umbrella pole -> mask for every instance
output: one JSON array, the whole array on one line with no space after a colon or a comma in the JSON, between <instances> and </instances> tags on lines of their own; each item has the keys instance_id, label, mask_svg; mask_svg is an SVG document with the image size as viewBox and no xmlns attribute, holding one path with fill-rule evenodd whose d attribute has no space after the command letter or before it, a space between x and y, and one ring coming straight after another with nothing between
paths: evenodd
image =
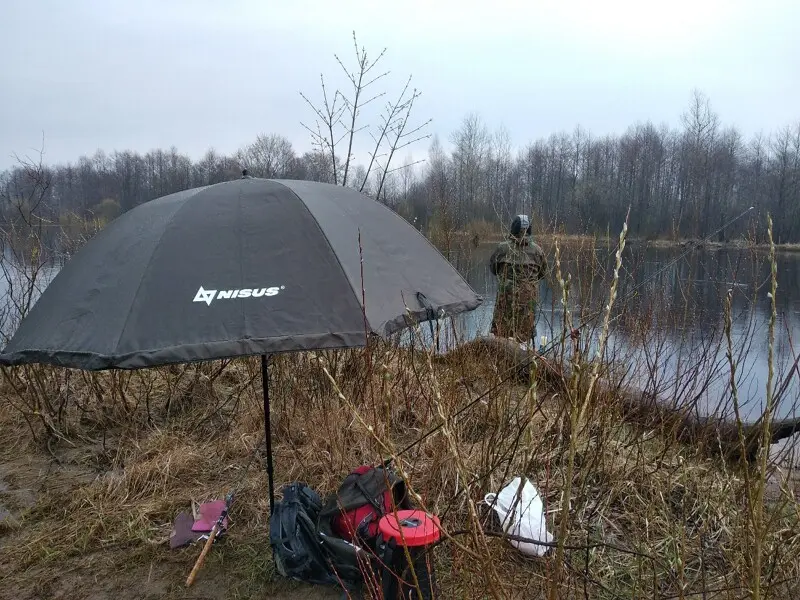
<instances>
[{"instance_id":1,"label":"umbrella pole","mask_svg":"<svg viewBox=\"0 0 800 600\"><path fill-rule=\"evenodd\" d=\"M271 434L269 390L268 358L265 354L261 356L262 381L263 393L264 421L266 445L268 483L269 487L270 513L271 517L274 511L274 493L273 470Z\"/></svg>"}]
</instances>

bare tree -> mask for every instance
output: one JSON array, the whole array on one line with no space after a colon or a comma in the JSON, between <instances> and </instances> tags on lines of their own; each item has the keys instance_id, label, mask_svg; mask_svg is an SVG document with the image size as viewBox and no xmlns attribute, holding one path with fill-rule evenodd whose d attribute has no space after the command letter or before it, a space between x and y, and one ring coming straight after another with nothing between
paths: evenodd
<instances>
[{"instance_id":1,"label":"bare tree","mask_svg":"<svg viewBox=\"0 0 800 600\"><path fill-rule=\"evenodd\" d=\"M400 201L404 203L408 202L411 186L416 182L416 173L413 167L420 161L415 161L410 153L405 159L402 167L399 173L399 177Z\"/></svg>"},{"instance_id":2,"label":"bare tree","mask_svg":"<svg viewBox=\"0 0 800 600\"><path fill-rule=\"evenodd\" d=\"M455 178L452 160L449 160L440 143L438 136L434 136L429 149L429 158L426 176L426 185L428 192L428 205L432 210L435 227L435 235L449 260L453 242L453 235L458 227L458 203L461 199L455 188Z\"/></svg>"},{"instance_id":3,"label":"bare tree","mask_svg":"<svg viewBox=\"0 0 800 600\"><path fill-rule=\"evenodd\" d=\"M57 224L58 215L53 216L48 201L51 191L51 172L43 163L43 149L37 159L15 157L20 165L13 184L4 186L0 198L5 218L0 230L0 271L4 288L3 309L0 313L0 331L4 334L15 330L19 322L28 312L41 291L43 275L53 255L46 241L47 229Z\"/></svg>"},{"instance_id":4,"label":"bare tree","mask_svg":"<svg viewBox=\"0 0 800 600\"><path fill-rule=\"evenodd\" d=\"M800 179L798 171L800 160L800 122L794 130L788 126L781 128L771 142L772 158L771 180L775 214L785 217L775 221L775 237L778 242L785 242L788 236L788 232L796 226L792 219L787 217L797 212L797 204L800 199Z\"/></svg>"},{"instance_id":5,"label":"bare tree","mask_svg":"<svg viewBox=\"0 0 800 600\"><path fill-rule=\"evenodd\" d=\"M490 171L488 179L488 190L489 201L492 205L496 217L502 225L506 225L510 220L511 216L517 208L512 188L512 174L511 139L509 131L503 127L492 137L490 145Z\"/></svg>"},{"instance_id":6,"label":"bare tree","mask_svg":"<svg viewBox=\"0 0 800 600\"><path fill-rule=\"evenodd\" d=\"M372 140L368 163L364 173L358 172L358 180L353 187L364 192L374 171L378 174L373 196L380 199L388 175L393 172L392 162L398 151L416 142L430 137L422 132L431 120L415 126L410 123L413 106L422 92L410 87L411 77L407 79L400 93L396 98L385 103L374 124L363 124L363 112L365 108L386 95L386 91L373 91L376 83L384 79L390 72L375 70L386 53L384 48L373 61L364 47L359 48L354 31L353 38L356 59L354 68L348 68L336 54L336 60L343 71L349 84L346 91L337 88L331 92L326 85L324 76L320 75L322 98L321 103L315 104L301 91L301 96L311 108L315 116L314 126L301 123L310 133L317 151L327 159L331 167L333 183L347 185L353 169L354 153L354 142L357 133L366 132ZM343 156L339 156L338 148L343 141L347 148Z\"/></svg>"},{"instance_id":7,"label":"bare tree","mask_svg":"<svg viewBox=\"0 0 800 600\"><path fill-rule=\"evenodd\" d=\"M491 211L485 201L485 172L491 148L491 138L487 128L479 116L474 112L465 117L460 128L452 134L450 142L455 146L452 155L456 181L456 194L458 202L456 221L461 227L469 220L468 215L475 216L479 207L486 207Z\"/></svg>"},{"instance_id":8,"label":"bare tree","mask_svg":"<svg viewBox=\"0 0 800 600\"><path fill-rule=\"evenodd\" d=\"M681 197L678 219L680 225L688 201L694 210L695 222L699 227L692 233L704 237L708 232L710 215L711 193L709 174L710 163L719 125L719 118L712 109L709 100L702 92L694 90L689 109L681 116L685 129L686 159L684 185L684 193Z\"/></svg>"},{"instance_id":9,"label":"bare tree","mask_svg":"<svg viewBox=\"0 0 800 600\"><path fill-rule=\"evenodd\" d=\"M296 159L294 150L290 141L283 136L272 134L268 135L262 134L257 136L256 141L240 151L240 160L253 175L267 178L286 177L292 170Z\"/></svg>"}]
</instances>

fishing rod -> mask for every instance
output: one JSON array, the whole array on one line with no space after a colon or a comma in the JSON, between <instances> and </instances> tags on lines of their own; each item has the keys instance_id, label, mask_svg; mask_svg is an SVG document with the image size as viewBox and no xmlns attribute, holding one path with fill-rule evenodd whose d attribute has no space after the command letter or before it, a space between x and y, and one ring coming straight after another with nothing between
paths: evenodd
<instances>
[{"instance_id":1,"label":"fishing rod","mask_svg":"<svg viewBox=\"0 0 800 600\"><path fill-rule=\"evenodd\" d=\"M561 343L561 339L554 339L538 352L534 351L529 358L505 371L498 382L453 414L452 419L456 419L505 384L521 370L531 365L536 358L541 358ZM651 275L622 297L621 302L626 302L637 290L681 260L695 249L695 247L707 241L755 209L755 205L750 207L724 224L720 228L706 236L672 261ZM443 427L445 423L440 423L396 453L395 457L399 457L437 432ZM602 310L591 316L576 328L572 330L568 336L562 336L563 340L569 337L573 339L579 334L581 330L602 314ZM383 463L387 466L393 461L391 457Z\"/></svg>"},{"instance_id":2,"label":"fishing rod","mask_svg":"<svg viewBox=\"0 0 800 600\"><path fill-rule=\"evenodd\" d=\"M193 567L186 581L185 586L190 587L193 583L207 555L216 539L225 527L224 523L228 515L235 498L235 490L241 489L241 487L253 461L257 455L261 444L259 443L254 448L244 471L240 476L230 491L226 494L224 507L210 532L202 550Z\"/></svg>"},{"instance_id":3,"label":"fishing rod","mask_svg":"<svg viewBox=\"0 0 800 600\"><path fill-rule=\"evenodd\" d=\"M186 581L186 587L190 587L194 581L210 549L218 535L222 530L224 526L224 522L228 515L229 510L234 498L234 493L232 490L225 496L225 505L213 527L204 546L200 555L196 561Z\"/></svg>"}]
</instances>

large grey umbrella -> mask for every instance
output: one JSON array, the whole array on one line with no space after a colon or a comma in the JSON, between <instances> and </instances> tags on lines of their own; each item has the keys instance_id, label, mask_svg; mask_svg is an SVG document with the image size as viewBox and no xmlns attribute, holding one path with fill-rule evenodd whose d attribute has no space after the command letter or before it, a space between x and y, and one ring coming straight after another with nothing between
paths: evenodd
<instances>
[{"instance_id":1,"label":"large grey umbrella","mask_svg":"<svg viewBox=\"0 0 800 600\"><path fill-rule=\"evenodd\" d=\"M385 337L413 323L471 310L481 304L481 299L444 257L414 228L396 213L350 188L306 181L245 178L176 193L145 203L114 220L77 252L47 287L0 356L0 364L45 363L88 370L125 369L261 354L270 503L274 501L266 358L269 353L364 346L368 333Z\"/></svg>"}]
</instances>

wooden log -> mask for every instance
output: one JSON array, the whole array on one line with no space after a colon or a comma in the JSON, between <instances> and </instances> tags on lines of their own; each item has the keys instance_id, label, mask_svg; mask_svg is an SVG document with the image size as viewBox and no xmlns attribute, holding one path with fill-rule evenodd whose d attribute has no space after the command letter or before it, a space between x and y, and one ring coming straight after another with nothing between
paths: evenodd
<instances>
[{"instance_id":1,"label":"wooden log","mask_svg":"<svg viewBox=\"0 0 800 600\"><path fill-rule=\"evenodd\" d=\"M601 377L596 386L596 392L607 396L619 404L624 420L643 429L659 429L683 442L697 445L702 443L704 448L719 453L729 460L740 460L744 449L744 456L749 463L756 459L761 442L762 432L760 422L742 424L742 441L736 422L713 416L700 416L688 407L675 406L674 403L631 385L618 386ZM476 356L495 361L501 372L505 372L509 378L519 383L529 383L534 361L536 366L537 376L552 384L561 385L570 379L570 364L558 365L548 358L523 349L519 344L509 339L493 337L479 337L452 350L441 358L445 361L458 360L467 355ZM800 431L800 418L773 421L770 425L769 438L771 445Z\"/></svg>"}]
</instances>

